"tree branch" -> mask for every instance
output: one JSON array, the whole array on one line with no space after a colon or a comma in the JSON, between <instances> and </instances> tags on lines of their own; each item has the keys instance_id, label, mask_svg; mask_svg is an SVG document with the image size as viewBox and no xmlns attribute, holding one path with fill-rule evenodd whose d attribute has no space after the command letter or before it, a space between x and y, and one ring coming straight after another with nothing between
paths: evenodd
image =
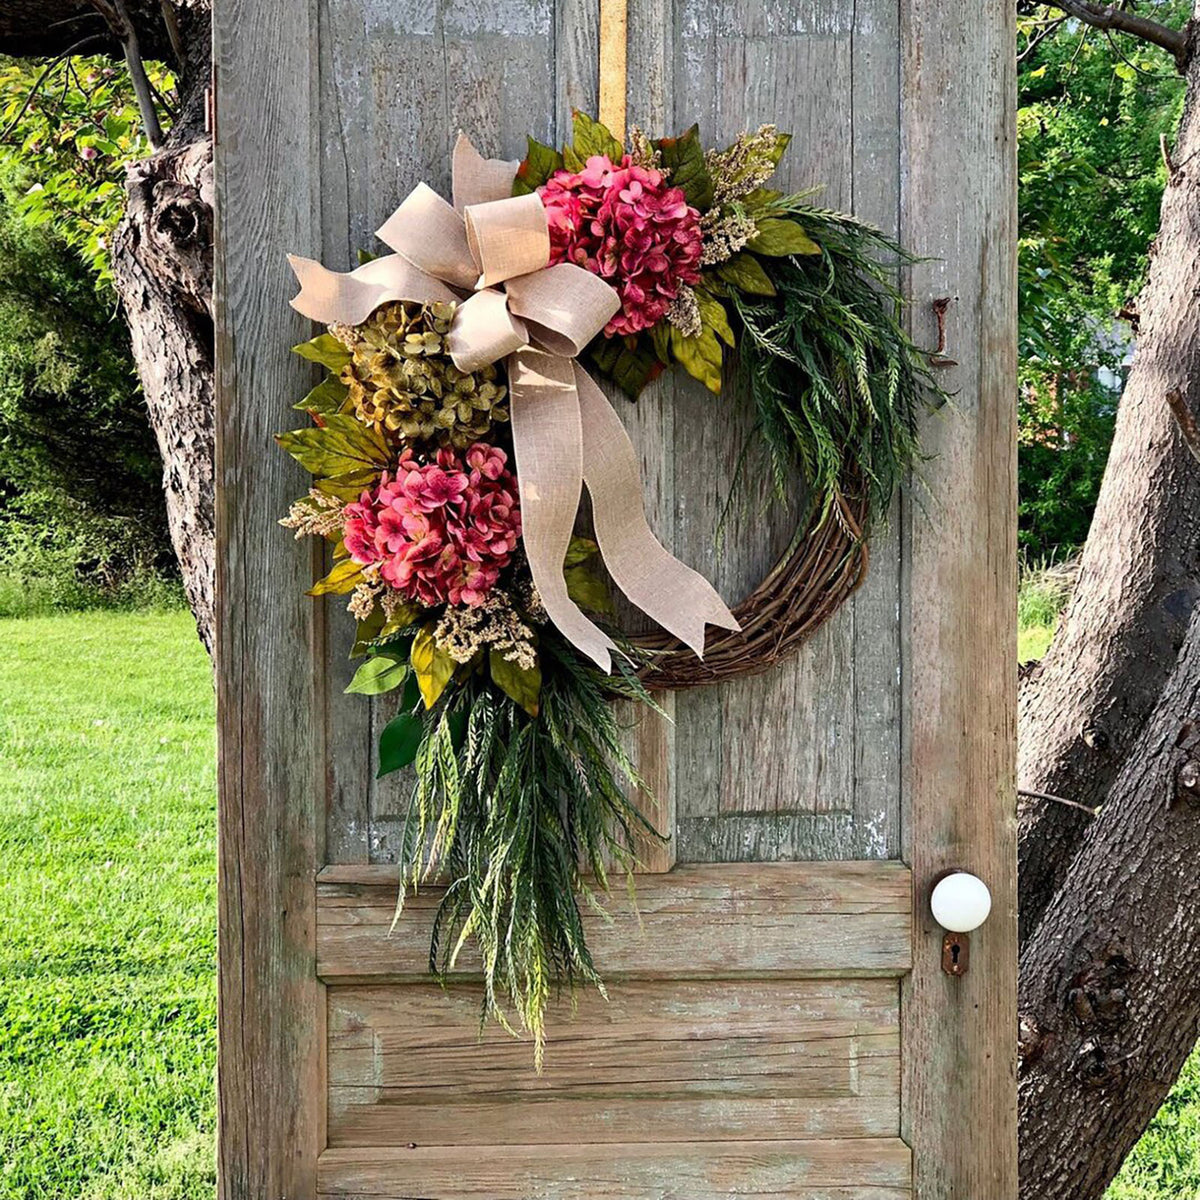
<instances>
[{"instance_id":1,"label":"tree branch","mask_svg":"<svg viewBox=\"0 0 1200 1200\"><path fill-rule=\"evenodd\" d=\"M155 102L155 95L144 65L134 24L124 0L91 0L92 6L103 16L116 37L121 41L144 128L152 149L157 150L163 146L164 137Z\"/></svg>"},{"instance_id":2,"label":"tree branch","mask_svg":"<svg viewBox=\"0 0 1200 1200\"><path fill-rule=\"evenodd\" d=\"M1186 31L1172 28L1136 14L1119 9L1115 5L1094 3L1089 0L1050 0L1051 6L1088 25L1106 31L1115 31L1128 34L1166 50L1173 56L1177 69L1181 74L1186 70L1189 53L1189 41Z\"/></svg>"}]
</instances>

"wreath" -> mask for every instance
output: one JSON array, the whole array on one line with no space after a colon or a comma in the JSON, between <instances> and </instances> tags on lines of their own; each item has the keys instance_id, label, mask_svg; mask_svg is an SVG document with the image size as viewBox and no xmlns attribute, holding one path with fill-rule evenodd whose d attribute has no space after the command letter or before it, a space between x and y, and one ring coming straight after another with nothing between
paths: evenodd
<instances>
[{"instance_id":1,"label":"wreath","mask_svg":"<svg viewBox=\"0 0 1200 1200\"><path fill-rule=\"evenodd\" d=\"M315 478L281 523L332 544L332 568L310 593L346 595L357 626L351 694L399 693L398 712L379 736L378 775L415 768L401 856L402 893L431 878L445 884L430 947L430 969L444 978L468 941L477 944L484 979L484 1015L532 1034L540 1064L546 1007L553 991L601 982L587 945L580 905L599 906L611 873L632 871L636 831L660 836L627 795L640 785L609 701L616 695L654 704L649 689L690 687L770 666L834 612L867 570L867 536L917 457L916 415L924 399L938 396L924 359L903 328L895 268L911 258L879 230L768 186L790 139L769 124L705 152L697 129L655 141L634 128L623 146L602 124L576 112L571 142L560 150L530 140L522 163L483 159L461 134L454 151L454 205L419 184L378 232L393 252L341 274L293 257L301 289L292 305L328 330L295 350L329 372L297 406L313 423L277 439ZM634 450L596 375L636 400L648 383L675 364L717 393L734 369L744 381L779 496L800 501L804 517L780 563L732 613L704 579L665 551L645 524ZM664 629L632 638L614 627L613 584ZM574 533L582 484L591 492L594 538Z\"/></svg>"}]
</instances>

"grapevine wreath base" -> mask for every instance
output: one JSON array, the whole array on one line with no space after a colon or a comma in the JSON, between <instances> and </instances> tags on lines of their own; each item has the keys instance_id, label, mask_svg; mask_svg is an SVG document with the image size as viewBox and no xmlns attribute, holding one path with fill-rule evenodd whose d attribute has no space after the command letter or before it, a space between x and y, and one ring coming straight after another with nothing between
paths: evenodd
<instances>
[{"instance_id":1,"label":"grapevine wreath base","mask_svg":"<svg viewBox=\"0 0 1200 1200\"><path fill-rule=\"evenodd\" d=\"M601 982L588 947L580 908L601 906L609 870L632 871L638 832L658 836L631 798L642 787L610 702L615 695L655 705L649 691L690 688L765 669L789 654L855 590L868 567L867 536L917 457L916 412L939 393L902 324L894 269L910 257L880 231L767 186L790 139L767 125L722 149L703 150L697 129L655 140L633 129L625 146L600 123L576 113L572 141L560 150L531 141L521 164L483 159L463 136L454 149L454 205L419 184L378 232L393 252L342 275L293 257L301 288L292 305L328 329L296 350L330 372L298 405L314 422L278 439L315 479L282 523L331 545L332 568L311 594L346 595L357 626L350 693L399 698L379 741L379 775L411 766L414 779L400 863L402 894L430 879L445 881L430 948L430 970L443 978L469 942L482 961L483 1016L532 1035L540 1065L547 1003L557 990ZM636 452L594 372L633 399L670 366L681 367L715 394L736 368L778 498L800 502L801 524L778 564L733 613L704 578L662 548L644 518ZM663 630L630 638L614 626L613 586ZM594 541L573 533L583 485L590 491Z\"/></svg>"},{"instance_id":2,"label":"grapevine wreath base","mask_svg":"<svg viewBox=\"0 0 1200 1200\"><path fill-rule=\"evenodd\" d=\"M631 644L646 655L647 663L638 674L644 684L655 691L681 690L716 683L725 679L764 672L789 655L845 602L865 578L870 557L865 532L869 508L863 497L853 503L838 492L831 505L817 505L807 525L801 525L784 555L748 597L733 609L741 631L720 630L707 638L703 660L670 635L654 633L630 637Z\"/></svg>"}]
</instances>

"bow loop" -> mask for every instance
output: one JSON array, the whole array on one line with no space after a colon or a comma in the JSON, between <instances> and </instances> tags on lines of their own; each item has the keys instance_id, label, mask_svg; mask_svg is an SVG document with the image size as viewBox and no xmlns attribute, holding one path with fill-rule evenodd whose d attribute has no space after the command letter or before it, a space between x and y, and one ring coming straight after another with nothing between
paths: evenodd
<instances>
[{"instance_id":1,"label":"bow loop","mask_svg":"<svg viewBox=\"0 0 1200 1200\"><path fill-rule=\"evenodd\" d=\"M550 243L545 209L539 196L532 193L469 206L463 212L467 245L478 270L477 288L491 287L514 277L541 271L549 263Z\"/></svg>"}]
</instances>

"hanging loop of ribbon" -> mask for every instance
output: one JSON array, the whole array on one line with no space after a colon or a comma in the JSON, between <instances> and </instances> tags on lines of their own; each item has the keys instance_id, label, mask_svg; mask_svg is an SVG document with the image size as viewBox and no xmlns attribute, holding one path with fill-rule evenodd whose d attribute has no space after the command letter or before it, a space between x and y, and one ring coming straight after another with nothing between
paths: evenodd
<instances>
[{"instance_id":1,"label":"hanging loop of ribbon","mask_svg":"<svg viewBox=\"0 0 1200 1200\"><path fill-rule=\"evenodd\" d=\"M621 306L617 292L597 276L569 262L549 266L550 244L545 210L538 195L511 196L517 163L484 159L462 133L453 151L453 206L425 184L418 184L377 232L394 252L346 273L332 272L310 259L288 256L301 288L291 305L301 313L325 324L361 325L379 305L395 301L457 304L446 345L454 364L466 373L505 359L526 558L550 622L579 650L608 672L614 643L568 597L563 567L584 483L591 495L596 539L610 576L631 602L702 657L706 623L737 631L739 624L709 582L675 558L656 540L646 521L636 455L625 428L602 391L575 360Z\"/></svg>"}]
</instances>

